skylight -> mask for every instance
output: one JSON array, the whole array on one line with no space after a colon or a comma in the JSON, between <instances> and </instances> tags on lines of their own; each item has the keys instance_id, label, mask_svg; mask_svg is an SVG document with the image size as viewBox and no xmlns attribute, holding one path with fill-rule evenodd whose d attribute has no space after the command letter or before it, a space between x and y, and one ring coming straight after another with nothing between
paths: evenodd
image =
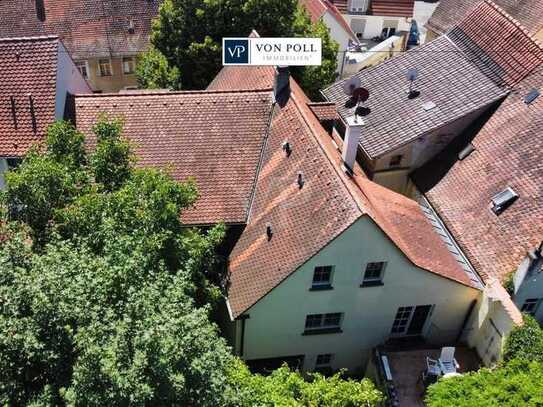
<instances>
[{"instance_id":1,"label":"skylight","mask_svg":"<svg viewBox=\"0 0 543 407\"><path fill-rule=\"evenodd\" d=\"M501 214L506 209L514 203L519 197L513 189L508 187L497 194L493 197L491 201L492 205L492 211L497 215Z\"/></svg>"}]
</instances>

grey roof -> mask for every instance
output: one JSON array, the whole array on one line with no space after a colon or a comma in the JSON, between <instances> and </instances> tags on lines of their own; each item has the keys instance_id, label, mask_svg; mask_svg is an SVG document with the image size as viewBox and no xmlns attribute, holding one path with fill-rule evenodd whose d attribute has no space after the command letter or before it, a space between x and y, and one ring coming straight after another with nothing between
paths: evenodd
<instances>
[{"instance_id":1,"label":"grey roof","mask_svg":"<svg viewBox=\"0 0 543 407\"><path fill-rule=\"evenodd\" d=\"M400 54L376 66L363 70L355 75L361 80L361 86L369 90L371 96L363 105L372 110L364 119L365 124L360 143L361 147L370 158L376 158L394 150L427 133L459 119L504 97L508 93L481 72L447 36L443 36L425 45ZM339 115L344 119L354 114L354 107L349 108L344 105L350 99L343 91L344 81L339 81L322 91L327 100L337 103ZM416 68L419 74L413 89L420 91L420 96L408 100L407 93L409 86L407 75L408 68ZM426 111L422 105L431 101L437 106Z\"/></svg>"}]
</instances>

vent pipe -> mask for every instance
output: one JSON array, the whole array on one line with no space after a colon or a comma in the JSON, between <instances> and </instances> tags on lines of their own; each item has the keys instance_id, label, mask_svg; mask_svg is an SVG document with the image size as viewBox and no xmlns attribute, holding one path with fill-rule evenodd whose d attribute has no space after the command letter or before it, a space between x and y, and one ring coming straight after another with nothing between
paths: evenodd
<instances>
[{"instance_id":1,"label":"vent pipe","mask_svg":"<svg viewBox=\"0 0 543 407\"><path fill-rule=\"evenodd\" d=\"M342 157L345 168L348 173L352 174L358 150L358 146L361 135L362 126L364 125L364 121L360 118L356 116L352 116L347 119L347 123L345 136L342 149Z\"/></svg>"},{"instance_id":2,"label":"vent pipe","mask_svg":"<svg viewBox=\"0 0 543 407\"><path fill-rule=\"evenodd\" d=\"M290 81L290 75L288 66L277 66L275 70L274 85L273 89L275 98L277 100L279 95L280 95L285 91L289 89Z\"/></svg>"}]
</instances>

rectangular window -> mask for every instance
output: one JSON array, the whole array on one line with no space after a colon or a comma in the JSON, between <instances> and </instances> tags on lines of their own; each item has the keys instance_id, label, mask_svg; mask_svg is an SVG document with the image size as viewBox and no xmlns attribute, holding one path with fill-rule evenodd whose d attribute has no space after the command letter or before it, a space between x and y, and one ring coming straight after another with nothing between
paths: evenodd
<instances>
[{"instance_id":1,"label":"rectangular window","mask_svg":"<svg viewBox=\"0 0 543 407\"><path fill-rule=\"evenodd\" d=\"M75 63L77 68L83 77L83 78L88 79L88 73L89 71L88 66L88 62L85 60L81 60L83 61L76 61Z\"/></svg>"},{"instance_id":2,"label":"rectangular window","mask_svg":"<svg viewBox=\"0 0 543 407\"><path fill-rule=\"evenodd\" d=\"M540 299L527 299L522 306L521 311L529 314L533 316L536 313Z\"/></svg>"},{"instance_id":3,"label":"rectangular window","mask_svg":"<svg viewBox=\"0 0 543 407\"><path fill-rule=\"evenodd\" d=\"M133 74L135 71L136 64L135 57L123 57L122 59L123 69L123 73L126 74Z\"/></svg>"},{"instance_id":4,"label":"rectangular window","mask_svg":"<svg viewBox=\"0 0 543 407\"><path fill-rule=\"evenodd\" d=\"M392 326L391 333L396 335L406 333L407 329L414 307L399 307Z\"/></svg>"},{"instance_id":5,"label":"rectangular window","mask_svg":"<svg viewBox=\"0 0 543 407\"><path fill-rule=\"evenodd\" d=\"M332 333L341 332L341 324L343 313L329 313L327 314L311 314L306 316L305 327L304 335L305 334Z\"/></svg>"},{"instance_id":6,"label":"rectangular window","mask_svg":"<svg viewBox=\"0 0 543 407\"><path fill-rule=\"evenodd\" d=\"M399 167L401 164L403 157L403 155L396 155L392 156L389 163L389 167Z\"/></svg>"},{"instance_id":7,"label":"rectangular window","mask_svg":"<svg viewBox=\"0 0 543 407\"><path fill-rule=\"evenodd\" d=\"M332 374L331 363L333 356L332 354L319 354L317 357L315 365L315 371L325 375Z\"/></svg>"},{"instance_id":8,"label":"rectangular window","mask_svg":"<svg viewBox=\"0 0 543 407\"><path fill-rule=\"evenodd\" d=\"M108 57L107 59L99 59L98 65L99 71L99 76L105 77L108 76L112 76L112 68L111 61Z\"/></svg>"},{"instance_id":9,"label":"rectangular window","mask_svg":"<svg viewBox=\"0 0 543 407\"><path fill-rule=\"evenodd\" d=\"M333 266L317 266L314 270L311 290L315 290L330 289L332 288L331 284L331 280L332 276Z\"/></svg>"},{"instance_id":10,"label":"rectangular window","mask_svg":"<svg viewBox=\"0 0 543 407\"><path fill-rule=\"evenodd\" d=\"M371 262L366 265L362 285L363 286L382 285L382 283L386 262Z\"/></svg>"}]
</instances>

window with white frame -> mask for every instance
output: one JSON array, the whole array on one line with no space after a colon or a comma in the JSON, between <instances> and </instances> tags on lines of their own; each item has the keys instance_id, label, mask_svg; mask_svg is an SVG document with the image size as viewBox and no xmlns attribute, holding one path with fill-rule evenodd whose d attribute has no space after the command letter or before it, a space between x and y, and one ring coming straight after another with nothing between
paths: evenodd
<instances>
[{"instance_id":1,"label":"window with white frame","mask_svg":"<svg viewBox=\"0 0 543 407\"><path fill-rule=\"evenodd\" d=\"M122 58L123 72L125 74L132 74L135 72L136 62L135 57L131 56L132 57L124 57Z\"/></svg>"},{"instance_id":2,"label":"window with white frame","mask_svg":"<svg viewBox=\"0 0 543 407\"><path fill-rule=\"evenodd\" d=\"M102 58L104 59L99 59L98 64L98 72L99 76L103 77L112 76L112 69L111 60L108 58Z\"/></svg>"},{"instance_id":3,"label":"window with white frame","mask_svg":"<svg viewBox=\"0 0 543 407\"><path fill-rule=\"evenodd\" d=\"M332 280L333 266L317 266L314 270L313 278L312 283L312 290L327 289L332 288L331 283Z\"/></svg>"},{"instance_id":4,"label":"window with white frame","mask_svg":"<svg viewBox=\"0 0 543 407\"><path fill-rule=\"evenodd\" d=\"M533 299L527 299L524 303L521 308L521 312L524 312L529 314L533 316L536 312L540 301L540 299L535 299L531 298Z\"/></svg>"},{"instance_id":5,"label":"window with white frame","mask_svg":"<svg viewBox=\"0 0 543 407\"><path fill-rule=\"evenodd\" d=\"M367 264L364 273L362 285L381 285L382 283L386 262L371 262Z\"/></svg>"},{"instance_id":6,"label":"window with white frame","mask_svg":"<svg viewBox=\"0 0 543 407\"><path fill-rule=\"evenodd\" d=\"M391 333L394 334L402 334L406 332L409 324L414 307L410 306L408 307L399 307L392 326Z\"/></svg>"},{"instance_id":7,"label":"window with white frame","mask_svg":"<svg viewBox=\"0 0 543 407\"><path fill-rule=\"evenodd\" d=\"M88 79L89 68L88 67L88 62L85 60L80 60L82 61L77 61L75 62L76 66L83 78Z\"/></svg>"},{"instance_id":8,"label":"window with white frame","mask_svg":"<svg viewBox=\"0 0 543 407\"><path fill-rule=\"evenodd\" d=\"M305 334L319 333L323 333L340 332L341 325L343 313L328 313L326 314L311 314L306 316L305 327Z\"/></svg>"},{"instance_id":9,"label":"window with white frame","mask_svg":"<svg viewBox=\"0 0 543 407\"><path fill-rule=\"evenodd\" d=\"M316 359L315 368L314 370L317 372L324 373L331 373L331 363L333 358L333 354L319 354Z\"/></svg>"}]
</instances>

